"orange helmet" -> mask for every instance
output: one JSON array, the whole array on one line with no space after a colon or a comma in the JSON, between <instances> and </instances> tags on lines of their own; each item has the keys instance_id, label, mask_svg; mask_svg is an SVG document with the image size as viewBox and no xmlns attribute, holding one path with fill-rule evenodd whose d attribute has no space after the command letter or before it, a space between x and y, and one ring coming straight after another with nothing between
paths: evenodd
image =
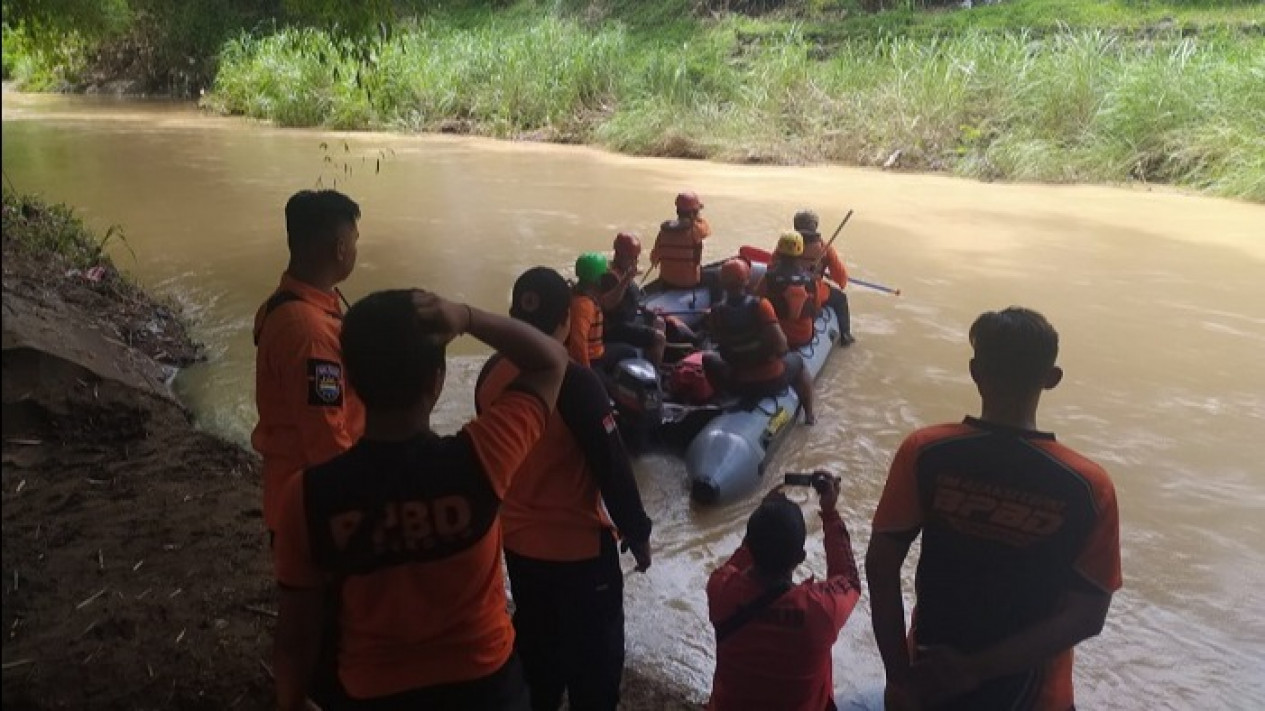
<instances>
[{"instance_id":1,"label":"orange helmet","mask_svg":"<svg viewBox=\"0 0 1265 711\"><path fill-rule=\"evenodd\" d=\"M635 234L624 232L619 232L613 243L613 248L616 258L620 258L635 259L639 257L642 249L639 238Z\"/></svg>"},{"instance_id":2,"label":"orange helmet","mask_svg":"<svg viewBox=\"0 0 1265 711\"><path fill-rule=\"evenodd\" d=\"M694 212L702 209L703 205L698 195L693 192L682 192L675 197L675 205L678 212Z\"/></svg>"},{"instance_id":3,"label":"orange helmet","mask_svg":"<svg viewBox=\"0 0 1265 711\"><path fill-rule=\"evenodd\" d=\"M745 259L737 258L732 258L723 263L720 270L720 282L722 286L727 289L735 289L745 287L749 280L750 276L750 267Z\"/></svg>"}]
</instances>

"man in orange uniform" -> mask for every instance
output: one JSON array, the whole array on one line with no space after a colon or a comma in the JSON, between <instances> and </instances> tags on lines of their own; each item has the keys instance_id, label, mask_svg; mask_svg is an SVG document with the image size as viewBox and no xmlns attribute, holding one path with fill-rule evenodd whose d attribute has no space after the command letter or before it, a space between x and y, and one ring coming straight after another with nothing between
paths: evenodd
<instances>
[{"instance_id":1,"label":"man in orange uniform","mask_svg":"<svg viewBox=\"0 0 1265 711\"><path fill-rule=\"evenodd\" d=\"M660 281L670 288L693 288L699 285L702 279L701 267L703 242L711 233L709 223L699 214L703 206L697 194L684 191L676 196L675 203L677 219L663 222L650 255L651 265L660 267Z\"/></svg>"},{"instance_id":2,"label":"man in orange uniform","mask_svg":"<svg viewBox=\"0 0 1265 711\"><path fill-rule=\"evenodd\" d=\"M649 568L651 523L644 511L637 485L602 382L592 370L573 362L568 367L554 411L540 440L514 476L501 510L506 561L515 608L516 645L531 693L533 709L554 711L560 707L564 692L572 709L616 709L624 661L623 577L617 550L619 537L632 549L639 572ZM563 343L568 337L569 288L562 276L552 269L537 267L526 271L514 285L511 315ZM476 390L476 408L480 413L492 405L521 371L501 355L494 355L482 370Z\"/></svg>"},{"instance_id":3,"label":"man in orange uniform","mask_svg":"<svg viewBox=\"0 0 1265 711\"><path fill-rule=\"evenodd\" d=\"M886 667L889 709L1021 709L1063 711L1073 708L1072 649L1078 642L1100 633L1114 593L1121 585L1118 511L1113 485L1103 469L1035 427L1040 393L1059 384L1058 335L1045 318L1032 310L1014 307L981 315L969 329L974 355L969 367L982 401L981 416L918 430L905 439L896 454L874 518L867 563L875 636ZM913 541L921 533L923 541L915 581L917 599L911 638L906 636L900 569Z\"/></svg>"},{"instance_id":4,"label":"man in orange uniform","mask_svg":"<svg viewBox=\"0 0 1265 711\"><path fill-rule=\"evenodd\" d=\"M582 254L576 261L575 269L577 280L570 301L570 330L567 342L568 351L572 359L583 366L608 371L621 360L636 357L635 347L625 343L606 343L602 302L602 280L608 273L608 261L604 255L594 252Z\"/></svg>"},{"instance_id":5,"label":"man in orange uniform","mask_svg":"<svg viewBox=\"0 0 1265 711\"><path fill-rule=\"evenodd\" d=\"M798 232L787 232L780 237L771 263L757 288L758 293L767 297L773 305L787 339L789 348L797 349L812 343L815 333L815 321L818 314L817 293L817 281L800 261L804 250L803 238Z\"/></svg>"},{"instance_id":6,"label":"man in orange uniform","mask_svg":"<svg viewBox=\"0 0 1265 711\"><path fill-rule=\"evenodd\" d=\"M263 456L263 516L268 531L275 531L278 523L277 499L288 480L306 468L319 464L348 449L363 433L364 412L356 393L347 387L339 340L343 317L337 285L351 275L357 256L359 206L348 197L334 190L304 191L292 195L285 207L289 263L278 287L256 313L254 328L256 351L256 398L259 421L252 434L252 446Z\"/></svg>"},{"instance_id":7,"label":"man in orange uniform","mask_svg":"<svg viewBox=\"0 0 1265 711\"><path fill-rule=\"evenodd\" d=\"M851 332L849 303L844 289L848 282L848 274L841 258L833 245L827 246L818 230L819 218L812 210L805 209L796 213L793 218L794 229L804 238L804 251L801 257L801 263L806 269L813 270L816 277L825 275L836 284L832 285L819 278L817 299L819 307L828 305L834 310L839 320L841 336L840 343L844 346L850 345L856 340Z\"/></svg>"},{"instance_id":8,"label":"man in orange uniform","mask_svg":"<svg viewBox=\"0 0 1265 711\"><path fill-rule=\"evenodd\" d=\"M274 658L279 708L288 711L307 708L304 691L312 675L326 607L333 608L338 621L337 677L345 697L329 706L340 709L527 709L528 700L520 665L513 654L514 632L506 608L498 511L515 473L543 433L566 370L566 353L558 343L523 323L414 289L372 293L349 310L341 337L348 378L367 406L365 435L348 451L291 479L281 496L274 567L281 594ZM439 436L430 427L430 414L444 387L446 343L465 332L504 354L520 371L503 393L454 436Z\"/></svg>"},{"instance_id":9,"label":"man in orange uniform","mask_svg":"<svg viewBox=\"0 0 1265 711\"><path fill-rule=\"evenodd\" d=\"M795 586L792 575L805 556L806 525L800 507L786 498L779 487L770 492L750 518L741 548L712 575L707 586L709 613L716 635L716 666L709 709L776 709L788 711L823 711L836 708L833 699L832 647L860 597L860 581L847 528L837 510L839 480L827 472L813 474L823 525L827 572L825 581L808 580Z\"/></svg>"},{"instance_id":10,"label":"man in orange uniform","mask_svg":"<svg viewBox=\"0 0 1265 711\"><path fill-rule=\"evenodd\" d=\"M703 368L714 390L732 392L741 397L777 397L789 385L794 388L803 408L806 424L815 424L812 381L799 353L788 352L787 339L783 332L772 304L766 299L751 296L746 292L751 270L743 259L730 259L723 264L720 271L720 280L726 298L710 310L708 322L719 351L704 353Z\"/></svg>"}]
</instances>

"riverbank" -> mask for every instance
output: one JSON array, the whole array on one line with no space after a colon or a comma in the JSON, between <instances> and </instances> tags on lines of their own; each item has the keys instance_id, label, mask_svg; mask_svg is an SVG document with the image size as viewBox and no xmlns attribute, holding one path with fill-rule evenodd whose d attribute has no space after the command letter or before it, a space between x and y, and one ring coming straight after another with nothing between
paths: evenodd
<instances>
[{"instance_id":1,"label":"riverbank","mask_svg":"<svg viewBox=\"0 0 1265 711\"><path fill-rule=\"evenodd\" d=\"M202 105L219 112L265 119L286 126L477 134L503 138L592 144L634 155L700 158L743 163L806 164L827 162L954 174L978 179L1076 183L1165 183L1215 195L1265 202L1265 85L1258 79L1265 64L1265 6L1243 2L1088 2L1084 0L1018 0L966 10L859 12L848 3L787 4L781 12L755 17L734 13L694 14L682 2L509 3L490 10L481 3L458 3L454 9L398 15L365 37L311 22L284 24L233 36L223 43L207 76Z\"/></svg>"},{"instance_id":2,"label":"riverbank","mask_svg":"<svg viewBox=\"0 0 1265 711\"><path fill-rule=\"evenodd\" d=\"M257 457L237 446L200 431L166 385L174 369L196 360L200 354L172 306L150 297L123 276L100 250L101 238L88 232L70 211L5 191L3 211L3 559L3 669L5 709L265 709L271 707L270 653L275 602L261 530ZM689 694L630 668L625 689L628 709L695 709Z\"/></svg>"}]
</instances>

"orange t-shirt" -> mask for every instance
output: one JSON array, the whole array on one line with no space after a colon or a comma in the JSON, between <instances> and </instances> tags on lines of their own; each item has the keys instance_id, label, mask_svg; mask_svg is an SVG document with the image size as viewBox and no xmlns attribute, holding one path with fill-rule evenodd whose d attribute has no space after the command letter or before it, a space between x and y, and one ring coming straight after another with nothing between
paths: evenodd
<instances>
[{"instance_id":1,"label":"orange t-shirt","mask_svg":"<svg viewBox=\"0 0 1265 711\"><path fill-rule=\"evenodd\" d=\"M823 242L817 241L810 244L806 244L804 253L799 260L805 269L810 269L817 265L819 256L821 256L821 265L824 269L824 274L838 284L840 288L846 287L848 282L848 275L845 267L836 249L832 246L827 249ZM817 301L819 308L827 303L830 293L830 286L824 279L817 282Z\"/></svg>"},{"instance_id":2,"label":"orange t-shirt","mask_svg":"<svg viewBox=\"0 0 1265 711\"><path fill-rule=\"evenodd\" d=\"M1112 592L1121 587L1118 508L1112 482L1101 467L1059 443L1048 433L1016 429L968 418L962 423L928 427L910 434L897 451L873 521L874 534L923 534L922 550L915 580L917 599L910 647L947 645L970 655L1055 615L1064 591L1076 589ZM1073 707L1072 654L1070 647L1035 669L991 680L954 702L960 708L1026 708L1061 711Z\"/></svg>"},{"instance_id":3,"label":"orange t-shirt","mask_svg":"<svg viewBox=\"0 0 1265 711\"><path fill-rule=\"evenodd\" d=\"M568 562L595 559L615 520L621 536L635 543L649 539L650 522L645 514L626 450L618 431L605 389L594 371L571 362L543 436L518 470L504 499L501 516L505 549L522 556L545 561ZM501 356L493 356L482 372L476 387L476 404L479 412L488 407L518 375L518 368Z\"/></svg>"},{"instance_id":4,"label":"orange t-shirt","mask_svg":"<svg viewBox=\"0 0 1265 711\"><path fill-rule=\"evenodd\" d=\"M604 333L604 316L602 310L596 300L586 294L572 293L570 308L570 332L567 342L568 351L572 359L583 365L588 366L595 360L599 359L605 354Z\"/></svg>"},{"instance_id":5,"label":"orange t-shirt","mask_svg":"<svg viewBox=\"0 0 1265 711\"><path fill-rule=\"evenodd\" d=\"M276 578L280 585L308 589L332 586L338 589L338 674L348 694L357 699L370 699L427 687L482 678L502 668L513 650L514 632L506 607L498 509L514 474L543 432L548 411L537 396L510 388L455 436L442 437L429 433L401 442L361 440L349 451L292 479L283 495L274 551Z\"/></svg>"},{"instance_id":6,"label":"orange t-shirt","mask_svg":"<svg viewBox=\"0 0 1265 711\"><path fill-rule=\"evenodd\" d=\"M351 447L364 431L364 409L345 379L339 339L342 323L342 314L337 293L323 291L296 279L284 274L275 293L257 312L254 329L256 344L256 401L259 420L251 436L252 447L263 457L263 513L266 526L274 532L277 526L277 502L286 481L305 469L325 461Z\"/></svg>"}]
</instances>

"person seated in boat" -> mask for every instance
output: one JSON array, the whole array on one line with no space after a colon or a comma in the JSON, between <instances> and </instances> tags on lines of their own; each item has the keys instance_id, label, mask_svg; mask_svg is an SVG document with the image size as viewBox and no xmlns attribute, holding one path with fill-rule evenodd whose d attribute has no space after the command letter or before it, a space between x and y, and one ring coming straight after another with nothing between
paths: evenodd
<instances>
[{"instance_id":1,"label":"person seated in boat","mask_svg":"<svg viewBox=\"0 0 1265 711\"><path fill-rule=\"evenodd\" d=\"M743 397L777 397L789 386L794 388L803 409L805 424L815 424L812 381L801 354L788 350L787 339L781 327L773 306L769 300L749 294L747 288L751 269L745 260L736 257L725 262L720 269L720 281L725 293L724 299L712 308L708 316L708 323L713 339L718 345L718 351L706 353L703 358L704 372L715 390Z\"/></svg>"},{"instance_id":2,"label":"person seated in boat","mask_svg":"<svg viewBox=\"0 0 1265 711\"><path fill-rule=\"evenodd\" d=\"M635 234L620 232L614 240L613 253L608 272L602 276L600 287L604 326L603 339L608 346L613 343L628 344L643 350L647 358L657 367L662 364L667 341L665 321L656 315L645 311L641 305L643 294L635 279L640 273L638 266L639 258L642 248L639 238Z\"/></svg>"},{"instance_id":3,"label":"person seated in boat","mask_svg":"<svg viewBox=\"0 0 1265 711\"><path fill-rule=\"evenodd\" d=\"M804 239L798 232L790 231L780 237L772 260L764 277L757 288L757 292L772 302L790 349L798 349L811 343L815 335L815 320L819 312L817 297L817 281L809 269L804 267L800 260L804 251Z\"/></svg>"},{"instance_id":4,"label":"person seated in boat","mask_svg":"<svg viewBox=\"0 0 1265 711\"><path fill-rule=\"evenodd\" d=\"M568 352L575 362L602 372L610 372L620 360L637 357L636 348L625 343L612 343L608 345L605 341L604 317L601 301L602 296L601 281L608 272L608 260L602 253L590 252L580 256L575 263L576 283L573 289L570 307L570 333L567 343Z\"/></svg>"},{"instance_id":5,"label":"person seated in boat","mask_svg":"<svg viewBox=\"0 0 1265 711\"><path fill-rule=\"evenodd\" d=\"M708 709L719 711L734 709L782 709L790 711L823 711L834 708L832 648L860 598L860 580L848 530L838 510L839 478L827 472L814 472L811 482L818 496L826 562L826 579L793 583L794 571L805 560L806 524L802 510L776 487L767 495L749 519L742 544L730 559L710 575L706 589L709 618L715 628L716 664Z\"/></svg>"},{"instance_id":6,"label":"person seated in boat","mask_svg":"<svg viewBox=\"0 0 1265 711\"><path fill-rule=\"evenodd\" d=\"M660 280L665 287L684 289L696 288L702 281L702 243L711 233L709 224L700 214L703 205L697 194L692 192L683 192L676 196L675 203L677 218L663 222L650 255L651 265L660 269Z\"/></svg>"},{"instance_id":7,"label":"person seated in boat","mask_svg":"<svg viewBox=\"0 0 1265 711\"><path fill-rule=\"evenodd\" d=\"M824 242L818 229L819 221L818 215L810 209L802 209L793 216L793 227L803 238L805 248L800 260L805 268L814 270L814 276L818 277L818 307L830 306L838 317L841 336L841 345L846 346L856 341L850 329L850 313L848 299L844 290L848 282L847 270L837 250ZM824 274L831 282L821 279Z\"/></svg>"}]
</instances>

